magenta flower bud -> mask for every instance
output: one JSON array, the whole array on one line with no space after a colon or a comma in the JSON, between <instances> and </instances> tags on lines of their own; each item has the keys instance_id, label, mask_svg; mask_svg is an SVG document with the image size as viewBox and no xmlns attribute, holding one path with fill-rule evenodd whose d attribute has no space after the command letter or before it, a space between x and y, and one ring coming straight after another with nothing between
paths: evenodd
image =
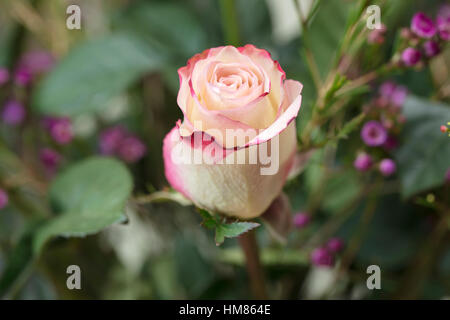
<instances>
[{"instance_id":1,"label":"magenta flower bud","mask_svg":"<svg viewBox=\"0 0 450 320\"><path fill-rule=\"evenodd\" d=\"M342 239L335 237L336 238L331 238L328 242L326 246L329 251L335 253L341 252L344 247L344 243Z\"/></svg>"},{"instance_id":2,"label":"magenta flower bud","mask_svg":"<svg viewBox=\"0 0 450 320\"><path fill-rule=\"evenodd\" d=\"M365 153L359 153L354 162L354 167L359 171L366 171L370 169L373 163L372 158L371 156Z\"/></svg>"},{"instance_id":3,"label":"magenta flower bud","mask_svg":"<svg viewBox=\"0 0 450 320\"><path fill-rule=\"evenodd\" d=\"M402 52L401 59L403 63L407 66L412 66L418 63L420 60L422 56L421 52L418 50L411 47L408 47Z\"/></svg>"},{"instance_id":4,"label":"magenta flower bud","mask_svg":"<svg viewBox=\"0 0 450 320\"><path fill-rule=\"evenodd\" d=\"M360 134L362 139L366 145L373 147L378 146L384 144L387 138L387 132L386 130L381 123L375 120L371 120L371 121L366 122L362 129Z\"/></svg>"},{"instance_id":5,"label":"magenta flower bud","mask_svg":"<svg viewBox=\"0 0 450 320\"><path fill-rule=\"evenodd\" d=\"M6 83L8 82L9 78L9 73L8 69L4 68L0 68L0 86L1 86Z\"/></svg>"},{"instance_id":6,"label":"magenta flower bud","mask_svg":"<svg viewBox=\"0 0 450 320\"><path fill-rule=\"evenodd\" d=\"M384 159L380 162L379 167L379 169L382 175L385 176L389 176L395 173L396 169L396 165L394 161L391 159Z\"/></svg>"},{"instance_id":7,"label":"magenta flower bud","mask_svg":"<svg viewBox=\"0 0 450 320\"><path fill-rule=\"evenodd\" d=\"M127 135L125 129L119 126L117 126L106 129L100 133L99 142L100 153L107 155L111 155L116 153L122 141Z\"/></svg>"},{"instance_id":8,"label":"magenta flower bud","mask_svg":"<svg viewBox=\"0 0 450 320\"><path fill-rule=\"evenodd\" d=\"M119 147L118 152L119 157L126 163L134 163L138 161L145 155L146 151L146 147L137 137L129 136L122 140Z\"/></svg>"},{"instance_id":9,"label":"magenta flower bud","mask_svg":"<svg viewBox=\"0 0 450 320\"><path fill-rule=\"evenodd\" d=\"M420 37L425 38L430 38L434 36L436 34L437 30L432 19L430 18L422 12L417 12L413 17L411 23L411 29L414 33Z\"/></svg>"},{"instance_id":10,"label":"magenta flower bud","mask_svg":"<svg viewBox=\"0 0 450 320\"><path fill-rule=\"evenodd\" d=\"M394 92L396 88L396 84L391 81L385 81L385 82L381 84L378 90L379 93L383 98L390 99L391 96Z\"/></svg>"},{"instance_id":11,"label":"magenta flower bud","mask_svg":"<svg viewBox=\"0 0 450 320\"><path fill-rule=\"evenodd\" d=\"M6 207L8 203L9 200L8 197L7 193L2 189L0 189L0 209L2 209Z\"/></svg>"},{"instance_id":12,"label":"magenta flower bud","mask_svg":"<svg viewBox=\"0 0 450 320\"><path fill-rule=\"evenodd\" d=\"M62 158L60 154L54 150L49 148L45 148L40 151L40 158L41 162L46 169L51 172L54 172L59 166Z\"/></svg>"},{"instance_id":13,"label":"magenta flower bud","mask_svg":"<svg viewBox=\"0 0 450 320\"><path fill-rule=\"evenodd\" d=\"M310 220L310 216L308 213L304 212L299 212L294 215L293 220L294 226L299 229L304 227L309 224Z\"/></svg>"},{"instance_id":14,"label":"magenta flower bud","mask_svg":"<svg viewBox=\"0 0 450 320\"><path fill-rule=\"evenodd\" d=\"M438 12L436 22L437 20L437 27L439 32L439 36L442 40L446 41L450 41L450 5L443 5L439 10Z\"/></svg>"},{"instance_id":15,"label":"magenta flower bud","mask_svg":"<svg viewBox=\"0 0 450 320\"><path fill-rule=\"evenodd\" d=\"M72 125L70 119L65 117L57 118L59 117L49 117L44 119L44 125L55 142L62 145L70 143L73 137L72 129Z\"/></svg>"},{"instance_id":16,"label":"magenta flower bud","mask_svg":"<svg viewBox=\"0 0 450 320\"><path fill-rule=\"evenodd\" d=\"M332 254L325 248L316 248L311 252L311 256L310 256L312 264L316 266L332 267L334 264L334 258Z\"/></svg>"},{"instance_id":17,"label":"magenta flower bud","mask_svg":"<svg viewBox=\"0 0 450 320\"><path fill-rule=\"evenodd\" d=\"M15 71L14 76L14 80L17 85L24 86L28 85L31 81L32 80L32 76L31 72L28 68L24 67L20 67Z\"/></svg>"},{"instance_id":18,"label":"magenta flower bud","mask_svg":"<svg viewBox=\"0 0 450 320\"><path fill-rule=\"evenodd\" d=\"M426 56L430 58L435 56L439 54L440 52L440 48L437 42L432 40L428 40L423 44L423 48Z\"/></svg>"},{"instance_id":19,"label":"magenta flower bud","mask_svg":"<svg viewBox=\"0 0 450 320\"><path fill-rule=\"evenodd\" d=\"M395 90L393 92L390 97L390 100L393 105L399 107L403 106L404 103L406 99L408 93L408 89L404 86L396 86Z\"/></svg>"},{"instance_id":20,"label":"magenta flower bud","mask_svg":"<svg viewBox=\"0 0 450 320\"><path fill-rule=\"evenodd\" d=\"M52 68L54 64L54 59L52 55L48 52L44 51L32 51L34 52L29 52L24 55L20 60L19 65L21 69L28 70L30 74L37 74L45 72Z\"/></svg>"},{"instance_id":21,"label":"magenta flower bud","mask_svg":"<svg viewBox=\"0 0 450 320\"><path fill-rule=\"evenodd\" d=\"M15 126L16 125L20 125L23 121L24 120L26 115L26 111L23 105L19 102L15 100L9 100L5 105L2 112L2 118L3 122L9 125Z\"/></svg>"},{"instance_id":22,"label":"magenta flower bud","mask_svg":"<svg viewBox=\"0 0 450 320\"><path fill-rule=\"evenodd\" d=\"M383 148L387 151L391 151L397 148L398 147L398 143L397 139L393 136L392 135L388 135L388 136L384 144L383 143Z\"/></svg>"},{"instance_id":23,"label":"magenta flower bud","mask_svg":"<svg viewBox=\"0 0 450 320\"><path fill-rule=\"evenodd\" d=\"M386 27L383 23L380 28L372 30L368 35L367 41L371 44L380 44L384 43L385 39L385 36L387 29Z\"/></svg>"}]
</instances>

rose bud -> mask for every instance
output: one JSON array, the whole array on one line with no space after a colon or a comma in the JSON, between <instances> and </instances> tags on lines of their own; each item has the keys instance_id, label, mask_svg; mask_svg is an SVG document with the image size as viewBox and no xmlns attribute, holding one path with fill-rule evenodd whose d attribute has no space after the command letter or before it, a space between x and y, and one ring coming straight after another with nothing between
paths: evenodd
<instances>
[{"instance_id":1,"label":"rose bud","mask_svg":"<svg viewBox=\"0 0 450 320\"><path fill-rule=\"evenodd\" d=\"M291 168L297 147L295 119L300 109L302 85L297 81L285 80L285 74L278 63L272 59L269 53L252 45L237 48L228 46L209 49L191 58L186 66L179 69L180 85L177 102L184 115L184 122L179 121L164 139L163 150L166 177L172 187L190 199L198 206L213 212L245 219L253 218L262 214L280 193Z\"/></svg>"}]
</instances>

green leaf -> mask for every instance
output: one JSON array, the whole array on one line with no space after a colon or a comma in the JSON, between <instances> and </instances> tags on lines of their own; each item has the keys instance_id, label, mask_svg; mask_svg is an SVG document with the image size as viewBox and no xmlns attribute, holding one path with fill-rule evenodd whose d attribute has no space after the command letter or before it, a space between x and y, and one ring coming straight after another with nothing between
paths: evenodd
<instances>
[{"instance_id":1,"label":"green leaf","mask_svg":"<svg viewBox=\"0 0 450 320\"><path fill-rule=\"evenodd\" d=\"M216 227L216 235L215 237L216 245L219 245L223 243L225 238L231 238L236 237L255 228L259 226L261 224L250 222L233 222L235 223L225 224L221 224Z\"/></svg>"},{"instance_id":2,"label":"green leaf","mask_svg":"<svg viewBox=\"0 0 450 320\"><path fill-rule=\"evenodd\" d=\"M74 116L83 113L93 112L105 107L109 99L123 91L145 73L158 69L164 60L161 52L129 34L123 34L115 34L79 45L65 57L45 79L33 96L33 105L38 111L50 114Z\"/></svg>"},{"instance_id":3,"label":"green leaf","mask_svg":"<svg viewBox=\"0 0 450 320\"><path fill-rule=\"evenodd\" d=\"M202 224L205 227L209 229L213 229L216 228L219 223L214 217L214 216L204 209L198 208L198 210L203 219Z\"/></svg>"},{"instance_id":4,"label":"green leaf","mask_svg":"<svg viewBox=\"0 0 450 320\"><path fill-rule=\"evenodd\" d=\"M450 120L450 106L425 100L415 97L409 97L404 106L404 111L407 121L402 131L402 143L395 155L399 168L399 173L402 185L402 194L405 199L415 194L440 185L444 182L445 173L449 166L450 152L450 140L448 136L440 131L440 126Z\"/></svg>"},{"instance_id":5,"label":"green leaf","mask_svg":"<svg viewBox=\"0 0 450 320\"><path fill-rule=\"evenodd\" d=\"M33 244L35 253L39 252L46 241L53 236L83 236L97 232L112 224L126 219L123 212L126 202L132 191L132 179L126 167L118 161L110 158L93 157L79 163L68 169L55 179L50 188L50 199L52 206L59 215L49 221L38 230Z\"/></svg>"},{"instance_id":6,"label":"green leaf","mask_svg":"<svg viewBox=\"0 0 450 320\"><path fill-rule=\"evenodd\" d=\"M168 53L186 59L199 52L207 48L206 37L206 33L203 29L196 16L184 5L180 3L160 2L140 2L132 6L118 19L117 28L121 30L125 30L142 38L159 44L166 49Z\"/></svg>"}]
</instances>

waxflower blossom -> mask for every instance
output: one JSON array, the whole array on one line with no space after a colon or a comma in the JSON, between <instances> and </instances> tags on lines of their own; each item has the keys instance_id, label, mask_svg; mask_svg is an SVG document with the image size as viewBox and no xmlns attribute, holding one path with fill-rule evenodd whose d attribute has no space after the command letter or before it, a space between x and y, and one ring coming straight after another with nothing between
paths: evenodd
<instances>
[{"instance_id":1,"label":"waxflower blossom","mask_svg":"<svg viewBox=\"0 0 450 320\"><path fill-rule=\"evenodd\" d=\"M40 152L40 158L41 162L46 169L50 172L54 172L58 167L60 164L62 157L58 152L52 149L48 148L43 148Z\"/></svg>"},{"instance_id":2,"label":"waxflower blossom","mask_svg":"<svg viewBox=\"0 0 450 320\"><path fill-rule=\"evenodd\" d=\"M21 58L19 64L19 69L26 70L28 73L33 75L45 72L52 68L54 64L54 60L53 56L49 53L45 51L32 51L24 54Z\"/></svg>"},{"instance_id":3,"label":"waxflower blossom","mask_svg":"<svg viewBox=\"0 0 450 320\"><path fill-rule=\"evenodd\" d=\"M300 212L296 214L295 214L293 218L293 222L295 227L298 228L302 228L309 224L310 220L310 217L308 213L304 212Z\"/></svg>"},{"instance_id":4,"label":"waxflower blossom","mask_svg":"<svg viewBox=\"0 0 450 320\"><path fill-rule=\"evenodd\" d=\"M371 120L364 125L361 131L361 137L365 144L372 147L379 146L383 145L385 142L387 138L387 132L386 130L381 123L375 120Z\"/></svg>"},{"instance_id":5,"label":"waxflower blossom","mask_svg":"<svg viewBox=\"0 0 450 320\"><path fill-rule=\"evenodd\" d=\"M99 142L100 153L107 155L115 155L122 159L125 163L134 163L140 160L146 153L147 149L143 142L139 139L130 133L124 128L120 126L113 126L115 127L108 128L104 130L100 133Z\"/></svg>"},{"instance_id":6,"label":"waxflower blossom","mask_svg":"<svg viewBox=\"0 0 450 320\"><path fill-rule=\"evenodd\" d=\"M383 143L383 148L387 151L391 151L397 148L398 146L398 141L396 137L392 135L388 135L388 136L384 144Z\"/></svg>"},{"instance_id":7,"label":"waxflower blossom","mask_svg":"<svg viewBox=\"0 0 450 320\"><path fill-rule=\"evenodd\" d=\"M20 67L15 71L14 76L14 80L17 85L24 86L28 85L31 82L32 78L32 74L30 70L26 67Z\"/></svg>"},{"instance_id":8,"label":"waxflower blossom","mask_svg":"<svg viewBox=\"0 0 450 320\"><path fill-rule=\"evenodd\" d=\"M446 41L450 41L450 5L445 5L440 8L440 9L438 13L436 21L439 34L439 36L442 40Z\"/></svg>"},{"instance_id":9,"label":"waxflower blossom","mask_svg":"<svg viewBox=\"0 0 450 320\"><path fill-rule=\"evenodd\" d=\"M107 155L112 155L116 153L119 147L121 142L127 134L124 128L120 126L115 126L110 128L106 129L100 133L99 143L100 153Z\"/></svg>"},{"instance_id":10,"label":"waxflower blossom","mask_svg":"<svg viewBox=\"0 0 450 320\"><path fill-rule=\"evenodd\" d=\"M9 199L8 201L8 196L6 192L2 189L0 189L0 210L6 207L8 203Z\"/></svg>"},{"instance_id":11,"label":"waxflower blossom","mask_svg":"<svg viewBox=\"0 0 450 320\"><path fill-rule=\"evenodd\" d=\"M15 100L9 100L5 105L2 112L2 118L3 122L9 125L14 126L21 124L25 118L26 114L26 111L24 106L19 102Z\"/></svg>"},{"instance_id":12,"label":"waxflower blossom","mask_svg":"<svg viewBox=\"0 0 450 320\"><path fill-rule=\"evenodd\" d=\"M420 37L425 38L430 38L434 36L436 34L437 30L435 25L432 19L422 12L419 12L414 15L411 22L411 29L414 33Z\"/></svg>"},{"instance_id":13,"label":"waxflower blossom","mask_svg":"<svg viewBox=\"0 0 450 320\"><path fill-rule=\"evenodd\" d=\"M383 100L388 102L394 105L395 106L402 106L404 103L408 93L408 89L404 86L398 85L391 81L387 81L380 85L380 86L378 90L379 94L383 99Z\"/></svg>"},{"instance_id":14,"label":"waxflower blossom","mask_svg":"<svg viewBox=\"0 0 450 320\"><path fill-rule=\"evenodd\" d=\"M371 31L368 35L367 41L371 44L380 44L384 43L385 39L385 36L387 29L386 27L383 23L380 28L377 28Z\"/></svg>"},{"instance_id":15,"label":"waxflower blossom","mask_svg":"<svg viewBox=\"0 0 450 320\"><path fill-rule=\"evenodd\" d=\"M379 167L379 169L383 176L389 176L395 173L396 169L396 166L395 162L391 159L384 159L380 162Z\"/></svg>"},{"instance_id":16,"label":"waxflower blossom","mask_svg":"<svg viewBox=\"0 0 450 320\"><path fill-rule=\"evenodd\" d=\"M72 124L69 118L63 117L49 117L44 119L44 125L48 131L53 140L59 144L63 145L67 144L71 142L73 138Z\"/></svg>"},{"instance_id":17,"label":"waxflower blossom","mask_svg":"<svg viewBox=\"0 0 450 320\"><path fill-rule=\"evenodd\" d=\"M423 45L424 51L426 56L430 58L435 56L439 54L440 53L440 49L439 44L435 41L431 40L427 40Z\"/></svg>"},{"instance_id":18,"label":"waxflower blossom","mask_svg":"<svg viewBox=\"0 0 450 320\"><path fill-rule=\"evenodd\" d=\"M373 163L372 158L371 156L366 153L359 153L354 162L354 167L359 171L366 171L370 169Z\"/></svg>"},{"instance_id":19,"label":"waxflower blossom","mask_svg":"<svg viewBox=\"0 0 450 320\"><path fill-rule=\"evenodd\" d=\"M9 78L9 73L8 69L4 68L0 68L0 86L1 86L6 83L8 82Z\"/></svg>"},{"instance_id":20,"label":"waxflower blossom","mask_svg":"<svg viewBox=\"0 0 450 320\"><path fill-rule=\"evenodd\" d=\"M121 159L127 163L134 163L141 159L145 155L146 151L146 146L142 143L140 139L135 137L131 136L125 138L121 143L118 150L118 154Z\"/></svg>"},{"instance_id":21,"label":"waxflower blossom","mask_svg":"<svg viewBox=\"0 0 450 320\"><path fill-rule=\"evenodd\" d=\"M422 55L420 51L414 48L410 47L408 47L402 52L401 59L403 63L407 66L412 66L417 64L421 59Z\"/></svg>"},{"instance_id":22,"label":"waxflower blossom","mask_svg":"<svg viewBox=\"0 0 450 320\"><path fill-rule=\"evenodd\" d=\"M408 93L408 89L404 86L396 86L396 87L390 98L391 103L395 106L399 107L403 105L406 99Z\"/></svg>"},{"instance_id":23,"label":"waxflower blossom","mask_svg":"<svg viewBox=\"0 0 450 320\"><path fill-rule=\"evenodd\" d=\"M311 260L312 264L316 266L331 267L334 265L334 259L333 255L325 248L322 247L314 249L311 253Z\"/></svg>"},{"instance_id":24,"label":"waxflower blossom","mask_svg":"<svg viewBox=\"0 0 450 320\"><path fill-rule=\"evenodd\" d=\"M396 84L394 82L390 81L386 81L380 85L378 91L380 95L381 96L387 99L390 99L391 96L394 92L396 88Z\"/></svg>"},{"instance_id":25,"label":"waxflower blossom","mask_svg":"<svg viewBox=\"0 0 450 320\"><path fill-rule=\"evenodd\" d=\"M333 238L329 239L326 246L328 250L334 253L337 253L341 251L344 247L344 243L342 239L334 237L336 238Z\"/></svg>"}]
</instances>

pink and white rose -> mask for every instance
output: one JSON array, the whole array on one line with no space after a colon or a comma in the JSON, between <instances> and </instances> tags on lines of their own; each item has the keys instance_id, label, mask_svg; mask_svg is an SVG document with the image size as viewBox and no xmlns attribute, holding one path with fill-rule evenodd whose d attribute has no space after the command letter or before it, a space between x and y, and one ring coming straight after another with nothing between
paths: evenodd
<instances>
[{"instance_id":1,"label":"pink and white rose","mask_svg":"<svg viewBox=\"0 0 450 320\"><path fill-rule=\"evenodd\" d=\"M285 74L278 62L273 60L268 52L251 45L240 47L227 46L209 49L191 58L185 67L179 68L180 86L177 102L184 115L183 122L179 121L164 139L163 151L166 177L171 185L198 206L213 212L245 219L249 219L261 215L279 194L293 165L297 147L295 119L300 109L302 85L295 80L285 80Z\"/></svg>"}]
</instances>

